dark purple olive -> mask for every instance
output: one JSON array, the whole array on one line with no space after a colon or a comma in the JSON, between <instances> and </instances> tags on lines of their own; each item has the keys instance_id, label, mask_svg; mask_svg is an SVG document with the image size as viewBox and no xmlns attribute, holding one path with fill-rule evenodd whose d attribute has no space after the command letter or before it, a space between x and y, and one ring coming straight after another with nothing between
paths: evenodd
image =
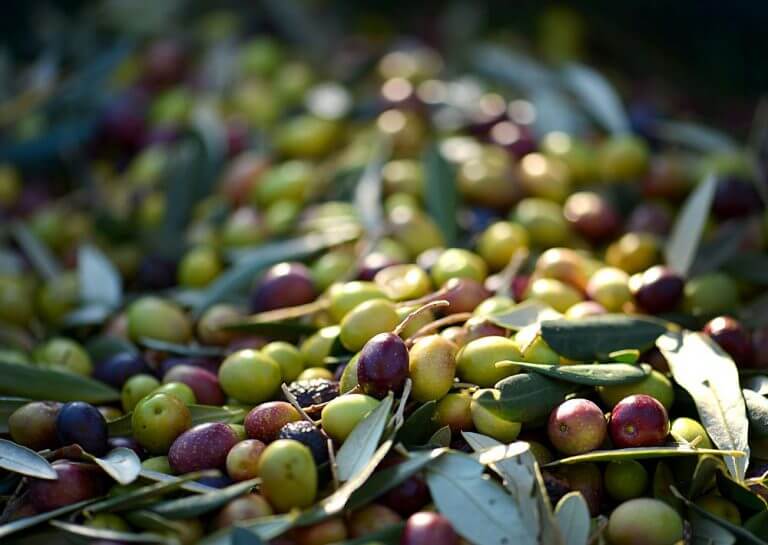
<instances>
[{"instance_id":1,"label":"dark purple olive","mask_svg":"<svg viewBox=\"0 0 768 545\"><path fill-rule=\"evenodd\" d=\"M196 426L186 431L176 438L170 448L168 455L170 465L174 472L181 474L208 469L224 468L227 454L238 441L238 437L232 428L224 423L208 423Z\"/></svg>"},{"instance_id":2,"label":"dark purple olive","mask_svg":"<svg viewBox=\"0 0 768 545\"><path fill-rule=\"evenodd\" d=\"M251 307L254 312L259 312L309 303L315 300L316 293L309 269L301 263L285 262L271 267L260 281L251 297Z\"/></svg>"},{"instance_id":3,"label":"dark purple olive","mask_svg":"<svg viewBox=\"0 0 768 545\"><path fill-rule=\"evenodd\" d=\"M744 217L758 211L760 207L760 199L753 184L748 181L729 177L718 181L715 192L712 208L715 215L721 220Z\"/></svg>"},{"instance_id":4,"label":"dark purple olive","mask_svg":"<svg viewBox=\"0 0 768 545\"><path fill-rule=\"evenodd\" d=\"M404 517L409 516L423 508L430 501L430 494L426 483L420 475L415 475L410 477L392 489L383 496L382 503L383 503Z\"/></svg>"},{"instance_id":5,"label":"dark purple olive","mask_svg":"<svg viewBox=\"0 0 768 545\"><path fill-rule=\"evenodd\" d=\"M108 448L108 434L106 421L100 411L95 406L80 401L67 403L60 410L56 421L57 435L61 445L77 444L90 454L100 456L106 453Z\"/></svg>"},{"instance_id":6,"label":"dark purple olive","mask_svg":"<svg viewBox=\"0 0 768 545\"><path fill-rule=\"evenodd\" d=\"M114 355L100 363L96 367L94 371L94 377L116 388L120 389L128 379L137 374L152 374L151 369L142 355L128 352L122 352Z\"/></svg>"},{"instance_id":7,"label":"dark purple olive","mask_svg":"<svg viewBox=\"0 0 768 545\"><path fill-rule=\"evenodd\" d=\"M381 333L370 339L365 345L360 353L357 370L359 384L365 393L372 396L382 398L390 391L398 392L403 386L408 375L409 367L409 354L404 342L400 337L392 333Z\"/></svg>"},{"instance_id":8,"label":"dark purple olive","mask_svg":"<svg viewBox=\"0 0 768 545\"><path fill-rule=\"evenodd\" d=\"M145 290L158 290L170 288L176 285L177 275L177 263L175 260L153 255L147 255L142 260L139 266L136 276L137 288Z\"/></svg>"},{"instance_id":9,"label":"dark purple olive","mask_svg":"<svg viewBox=\"0 0 768 545\"><path fill-rule=\"evenodd\" d=\"M646 312L656 314L674 310L680 301L683 294L684 284L683 278L669 268L659 265L648 269L638 277L634 278L630 284L637 305Z\"/></svg>"},{"instance_id":10,"label":"dark purple olive","mask_svg":"<svg viewBox=\"0 0 768 545\"><path fill-rule=\"evenodd\" d=\"M609 201L597 193L584 191L572 194L565 202L563 212L566 219L575 230L584 237L593 242L605 241L615 236L621 225L621 218L618 212Z\"/></svg>"},{"instance_id":11,"label":"dark purple olive","mask_svg":"<svg viewBox=\"0 0 768 545\"><path fill-rule=\"evenodd\" d=\"M753 350L752 341L749 334L741 324L740 322L729 316L720 316L711 320L704 326L703 331L719 344L721 348L727 352L740 367L745 366L751 366L753 359Z\"/></svg>"},{"instance_id":12,"label":"dark purple olive","mask_svg":"<svg viewBox=\"0 0 768 545\"><path fill-rule=\"evenodd\" d=\"M30 479L28 497L32 505L41 513L103 495L107 491L108 480L100 468L94 465L80 463L63 460L54 461L52 465L57 474L57 480Z\"/></svg>"},{"instance_id":13,"label":"dark purple olive","mask_svg":"<svg viewBox=\"0 0 768 545\"><path fill-rule=\"evenodd\" d=\"M650 202L639 204L630 215L627 221L626 228L628 232L644 232L661 236L666 235L670 230L672 223L672 215L669 209L663 205L657 203Z\"/></svg>"}]
</instances>

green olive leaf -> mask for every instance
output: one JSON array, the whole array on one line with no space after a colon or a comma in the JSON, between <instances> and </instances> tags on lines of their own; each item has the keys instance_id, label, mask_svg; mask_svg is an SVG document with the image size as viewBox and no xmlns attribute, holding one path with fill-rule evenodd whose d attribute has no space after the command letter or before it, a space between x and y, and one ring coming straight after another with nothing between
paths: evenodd
<instances>
[{"instance_id":1,"label":"green olive leaf","mask_svg":"<svg viewBox=\"0 0 768 545\"><path fill-rule=\"evenodd\" d=\"M0 439L0 468L23 475L40 479L53 480L57 480L57 473L48 461L38 453L26 447L5 439Z\"/></svg>"},{"instance_id":2,"label":"green olive leaf","mask_svg":"<svg viewBox=\"0 0 768 545\"><path fill-rule=\"evenodd\" d=\"M570 63L561 70L562 80L568 90L578 98L587 112L606 130L614 134L625 134L630 132L629 120L618 95L609 82L603 76L593 69L577 63Z\"/></svg>"},{"instance_id":3,"label":"green olive leaf","mask_svg":"<svg viewBox=\"0 0 768 545\"><path fill-rule=\"evenodd\" d=\"M670 144L681 145L695 151L706 152L719 152L738 149L738 145L730 136L709 127L689 122L667 120L654 122L654 134L661 140Z\"/></svg>"},{"instance_id":4,"label":"green olive leaf","mask_svg":"<svg viewBox=\"0 0 768 545\"><path fill-rule=\"evenodd\" d=\"M85 244L78 249L78 274L81 302L84 306L93 305L102 305L113 310L120 306L122 299L122 277L110 260L96 247L90 244Z\"/></svg>"},{"instance_id":5,"label":"green olive leaf","mask_svg":"<svg viewBox=\"0 0 768 545\"><path fill-rule=\"evenodd\" d=\"M724 267L725 271L730 275L740 280L760 286L768 286L768 255L761 253L757 253L739 252L728 260Z\"/></svg>"},{"instance_id":6,"label":"green olive leaf","mask_svg":"<svg viewBox=\"0 0 768 545\"><path fill-rule=\"evenodd\" d=\"M657 345L668 362L676 383L686 390L694 400L701 421L715 445L720 449L741 452L746 455L737 457L726 456L725 461L732 475L739 481L743 481L749 461L748 429L749 425L746 408L739 381L738 371L732 359L707 337L699 333L683 332L676 333L670 332L657 339Z\"/></svg>"},{"instance_id":7,"label":"green olive leaf","mask_svg":"<svg viewBox=\"0 0 768 545\"><path fill-rule=\"evenodd\" d=\"M556 507L555 513L560 529L561 534L564 535L565 545L586 545L590 536L591 522L589 510L586 501L580 492L575 491L567 494L561 498Z\"/></svg>"},{"instance_id":8,"label":"green olive leaf","mask_svg":"<svg viewBox=\"0 0 768 545\"><path fill-rule=\"evenodd\" d=\"M231 485L224 488L201 494L170 500L156 504L147 508L152 512L171 519L182 519L199 517L221 507L230 501L245 494L260 483L260 479L256 478Z\"/></svg>"},{"instance_id":9,"label":"green olive leaf","mask_svg":"<svg viewBox=\"0 0 768 545\"><path fill-rule=\"evenodd\" d=\"M120 392L101 382L73 373L28 365L0 362L0 394L30 398L36 400L71 401L85 401L91 403L102 403L120 400Z\"/></svg>"},{"instance_id":10,"label":"green olive leaf","mask_svg":"<svg viewBox=\"0 0 768 545\"><path fill-rule=\"evenodd\" d=\"M143 337L138 342L143 346L155 350L183 356L194 357L220 357L226 355L226 351L224 349L217 347L197 345L184 345L147 337Z\"/></svg>"},{"instance_id":11,"label":"green olive leaf","mask_svg":"<svg viewBox=\"0 0 768 545\"><path fill-rule=\"evenodd\" d=\"M632 384L641 381L650 374L651 367L645 363L641 366L619 363L607 363L560 365L538 364L505 360L495 363L496 367L517 367L569 383L598 386L605 385Z\"/></svg>"},{"instance_id":12,"label":"green olive leaf","mask_svg":"<svg viewBox=\"0 0 768 545\"><path fill-rule=\"evenodd\" d=\"M522 518L526 523L538 527L537 542L553 545L564 545L563 538L555 519L541 473L528 443L521 441L505 445L490 437L472 432L462 432L462 435L470 446L479 454L478 461L484 464L490 463L490 468L502 477L504 486L515 499L520 509ZM503 449L502 456L491 460L486 459L487 454L493 456L497 449Z\"/></svg>"},{"instance_id":13,"label":"green olive leaf","mask_svg":"<svg viewBox=\"0 0 768 545\"><path fill-rule=\"evenodd\" d=\"M176 538L153 533L143 533L123 532L101 528L97 528L58 521L50 521L51 525L62 531L91 539L99 539L117 541L128 543L143 543L163 545L179 545L180 541Z\"/></svg>"},{"instance_id":14,"label":"green olive leaf","mask_svg":"<svg viewBox=\"0 0 768 545\"><path fill-rule=\"evenodd\" d=\"M691 524L693 543L703 543L709 545L734 545L736 542L736 537L726 529L712 521L702 517L695 512L689 513L689 520Z\"/></svg>"},{"instance_id":15,"label":"green olive leaf","mask_svg":"<svg viewBox=\"0 0 768 545\"><path fill-rule=\"evenodd\" d=\"M411 447L425 444L430 436L433 432L434 426L433 418L436 410L437 404L436 400L431 400L418 407L405 421L403 425L397 434L396 441L401 443L407 447Z\"/></svg>"},{"instance_id":16,"label":"green olive leaf","mask_svg":"<svg viewBox=\"0 0 768 545\"><path fill-rule=\"evenodd\" d=\"M497 383L496 388L500 390L500 395L497 400L490 391L482 392L476 401L491 412L504 419L516 422L532 422L548 416L552 409L564 400L566 396L576 390L576 386L563 382L551 379L537 373L518 373Z\"/></svg>"},{"instance_id":17,"label":"green olive leaf","mask_svg":"<svg viewBox=\"0 0 768 545\"><path fill-rule=\"evenodd\" d=\"M448 247L455 245L458 233L457 217L458 197L454 168L440 152L438 146L433 144L424 152L423 157L425 184L425 202L427 211L439 228Z\"/></svg>"},{"instance_id":18,"label":"green olive leaf","mask_svg":"<svg viewBox=\"0 0 768 545\"><path fill-rule=\"evenodd\" d=\"M765 511L767 507L766 501L760 496L743 484L735 481L721 469L716 475L717 487L721 494L732 501L741 508L752 512Z\"/></svg>"},{"instance_id":19,"label":"green olive leaf","mask_svg":"<svg viewBox=\"0 0 768 545\"><path fill-rule=\"evenodd\" d=\"M125 485L130 484L138 478L141 470L141 462L139 458L133 450L123 447L118 447L109 452L108 454L101 458L84 453L85 457L95 463L111 477L120 484Z\"/></svg>"},{"instance_id":20,"label":"green olive leaf","mask_svg":"<svg viewBox=\"0 0 768 545\"><path fill-rule=\"evenodd\" d=\"M373 544L382 545L399 545L404 527L406 523L398 523L389 525L382 529L358 538L342 542L340 545L369 545Z\"/></svg>"},{"instance_id":21,"label":"green olive leaf","mask_svg":"<svg viewBox=\"0 0 768 545\"><path fill-rule=\"evenodd\" d=\"M768 400L760 394L749 389L742 389L747 411L747 415L749 420L749 431L752 436L758 438L764 438L768 437Z\"/></svg>"},{"instance_id":22,"label":"green olive leaf","mask_svg":"<svg viewBox=\"0 0 768 545\"><path fill-rule=\"evenodd\" d=\"M738 451L696 448L686 444L654 447L638 447L610 450L598 450L583 454L566 457L547 464L543 467L554 467L565 464L573 464L587 462L618 461L627 460L688 456L696 456L707 454L722 456L743 457L745 453Z\"/></svg>"},{"instance_id":23,"label":"green olive leaf","mask_svg":"<svg viewBox=\"0 0 768 545\"><path fill-rule=\"evenodd\" d=\"M643 351L651 347L656 339L666 331L666 327L656 319L618 314L608 314L588 317L578 320L564 320L544 321L541 326L541 335L554 351L562 356L579 361L606 361L610 354L619 350L634 349Z\"/></svg>"},{"instance_id":24,"label":"green olive leaf","mask_svg":"<svg viewBox=\"0 0 768 545\"><path fill-rule=\"evenodd\" d=\"M446 448L450 446L451 441L452 437L451 428L447 425L440 428L431 436L427 442L427 445L434 448L444 447Z\"/></svg>"},{"instance_id":25,"label":"green olive leaf","mask_svg":"<svg viewBox=\"0 0 768 545\"><path fill-rule=\"evenodd\" d=\"M13 521L0 526L0 540L14 533L31 528L40 524L58 517L70 514L78 511L90 504L95 502L97 499L84 500L84 501L64 506L54 510L22 518Z\"/></svg>"},{"instance_id":26,"label":"green olive leaf","mask_svg":"<svg viewBox=\"0 0 768 545\"><path fill-rule=\"evenodd\" d=\"M692 476L688 493L688 497L695 498L705 493L715 482L715 476L723 466L723 461L718 457L711 455L701 455L698 460Z\"/></svg>"},{"instance_id":27,"label":"green olive leaf","mask_svg":"<svg viewBox=\"0 0 768 545\"><path fill-rule=\"evenodd\" d=\"M60 276L62 272L61 266L53 255L48 247L22 222L16 222L11 225L11 233L24 254L38 273L47 280L53 280Z\"/></svg>"},{"instance_id":28,"label":"green olive leaf","mask_svg":"<svg viewBox=\"0 0 768 545\"><path fill-rule=\"evenodd\" d=\"M364 468L377 448L385 428L390 418L394 395L390 394L356 426L344 442L336 455L336 460L338 467L339 479L343 482L348 480Z\"/></svg>"},{"instance_id":29,"label":"green olive leaf","mask_svg":"<svg viewBox=\"0 0 768 545\"><path fill-rule=\"evenodd\" d=\"M705 224L709 214L716 186L716 178L711 175L706 177L688 197L680 212L664 249L665 258L667 265L680 274L686 277L692 264L701 239Z\"/></svg>"},{"instance_id":30,"label":"green olive leaf","mask_svg":"<svg viewBox=\"0 0 768 545\"><path fill-rule=\"evenodd\" d=\"M144 479L160 483L177 483L180 489L190 492L200 494L205 494L219 489L192 481L188 481L175 476L170 475L142 468L139 475Z\"/></svg>"},{"instance_id":31,"label":"green olive leaf","mask_svg":"<svg viewBox=\"0 0 768 545\"><path fill-rule=\"evenodd\" d=\"M537 545L536 531L523 520L517 503L499 484L483 475L484 466L472 458L463 454L449 452L427 467L426 474L427 482L438 511L449 519L458 533L473 544L480 545L506 545L513 543L524 545Z\"/></svg>"},{"instance_id":32,"label":"green olive leaf","mask_svg":"<svg viewBox=\"0 0 768 545\"><path fill-rule=\"evenodd\" d=\"M522 329L530 325L542 322L545 320L555 320L563 317L562 315L547 305L535 300L529 300L516 305L511 309L495 314L489 315L486 319L499 326L514 331Z\"/></svg>"}]
</instances>

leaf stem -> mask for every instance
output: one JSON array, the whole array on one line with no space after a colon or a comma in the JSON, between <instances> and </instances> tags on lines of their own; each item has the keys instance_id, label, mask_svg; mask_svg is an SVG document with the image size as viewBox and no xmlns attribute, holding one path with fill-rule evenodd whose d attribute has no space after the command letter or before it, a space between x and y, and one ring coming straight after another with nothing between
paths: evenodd
<instances>
[{"instance_id":1,"label":"leaf stem","mask_svg":"<svg viewBox=\"0 0 768 545\"><path fill-rule=\"evenodd\" d=\"M405 328L417 317L421 314L436 308L445 307L449 306L451 304L446 300L436 300L423 305L411 312L399 323L393 331L394 334L400 336Z\"/></svg>"}]
</instances>

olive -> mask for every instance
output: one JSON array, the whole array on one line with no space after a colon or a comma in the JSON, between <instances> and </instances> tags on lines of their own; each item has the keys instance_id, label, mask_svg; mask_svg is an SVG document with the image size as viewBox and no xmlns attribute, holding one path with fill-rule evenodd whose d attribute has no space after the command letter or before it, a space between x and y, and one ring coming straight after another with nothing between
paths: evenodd
<instances>
[{"instance_id":1,"label":"olive","mask_svg":"<svg viewBox=\"0 0 768 545\"><path fill-rule=\"evenodd\" d=\"M532 245L545 248L561 245L568 240L569 232L568 225L558 204L544 199L530 197L520 201L515 208L512 217L528 232Z\"/></svg>"},{"instance_id":2,"label":"olive","mask_svg":"<svg viewBox=\"0 0 768 545\"><path fill-rule=\"evenodd\" d=\"M353 352L359 351L375 335L393 330L399 322L399 317L394 304L384 299L374 299L359 304L346 314L341 322L340 339L345 348Z\"/></svg>"},{"instance_id":3,"label":"olive","mask_svg":"<svg viewBox=\"0 0 768 545\"><path fill-rule=\"evenodd\" d=\"M619 213L609 201L598 193L584 191L573 193L565 202L563 210L564 217L577 233L592 242L598 243L612 238L620 228L622 222Z\"/></svg>"},{"instance_id":4,"label":"olive","mask_svg":"<svg viewBox=\"0 0 768 545\"><path fill-rule=\"evenodd\" d=\"M302 508L309 507L314 502L317 492L317 470L310 450L305 446L297 441L286 439L281 439L272 443L262 452L257 472L262 480L261 492L275 510L279 512L286 512L293 508Z\"/></svg>"},{"instance_id":5,"label":"olive","mask_svg":"<svg viewBox=\"0 0 768 545\"><path fill-rule=\"evenodd\" d=\"M180 308L170 302L154 296L145 296L133 302L127 310L129 334L131 338L138 341L145 337L175 343L184 344L192 337L192 330L190 321Z\"/></svg>"},{"instance_id":6,"label":"olive","mask_svg":"<svg viewBox=\"0 0 768 545\"><path fill-rule=\"evenodd\" d=\"M251 307L254 312L259 312L309 303L315 300L316 293L309 269L301 263L280 263L270 268L258 284L251 297Z\"/></svg>"},{"instance_id":7,"label":"olive","mask_svg":"<svg viewBox=\"0 0 768 545\"><path fill-rule=\"evenodd\" d=\"M413 383L411 396L418 401L425 402L431 400L438 400L445 396L453 385L456 368L456 354L458 349L456 345L439 335L432 335L418 339L409 350L409 375Z\"/></svg>"},{"instance_id":8,"label":"olive","mask_svg":"<svg viewBox=\"0 0 768 545\"><path fill-rule=\"evenodd\" d=\"M657 265L648 269L640 275L634 276L630 279L630 287L637 305L643 310L653 314L657 314L674 310L682 299L684 286L684 279L670 269L661 265Z\"/></svg>"},{"instance_id":9,"label":"olive","mask_svg":"<svg viewBox=\"0 0 768 545\"><path fill-rule=\"evenodd\" d=\"M408 375L409 367L409 354L404 342L400 337L392 333L380 333L369 340L362 349L359 356L357 368L358 382L364 393L380 398L385 396L389 391L399 392L402 388Z\"/></svg>"},{"instance_id":10,"label":"olive","mask_svg":"<svg viewBox=\"0 0 768 545\"><path fill-rule=\"evenodd\" d=\"M517 373L517 368L513 366L503 367L497 367L496 363L503 360L520 361L523 357L517 345L513 340L503 337L490 336L481 338L468 343L459 351L456 357L456 373L464 381L472 383L482 387L490 387L502 379Z\"/></svg>"},{"instance_id":11,"label":"olive","mask_svg":"<svg viewBox=\"0 0 768 545\"><path fill-rule=\"evenodd\" d=\"M728 353L739 366L751 366L753 358L753 348L751 338L740 322L729 316L719 316L711 320L705 324L703 331L719 345L724 350Z\"/></svg>"},{"instance_id":12,"label":"olive","mask_svg":"<svg viewBox=\"0 0 768 545\"><path fill-rule=\"evenodd\" d=\"M438 259L431 271L431 275L435 285L442 286L449 280L455 278L467 278L479 282L484 281L487 274L487 266L481 257L473 253L466 250L455 248L451 248L444 251Z\"/></svg>"}]
</instances>

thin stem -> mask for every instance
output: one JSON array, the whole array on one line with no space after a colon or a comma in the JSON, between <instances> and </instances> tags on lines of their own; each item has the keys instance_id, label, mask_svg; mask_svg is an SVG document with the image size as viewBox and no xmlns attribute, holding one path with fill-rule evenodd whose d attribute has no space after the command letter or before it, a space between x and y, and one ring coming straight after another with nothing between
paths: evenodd
<instances>
[{"instance_id":1,"label":"thin stem","mask_svg":"<svg viewBox=\"0 0 768 545\"><path fill-rule=\"evenodd\" d=\"M424 312L437 308L449 306L449 302L445 300L436 300L438 301L433 301L422 306L409 313L397 326L393 331L394 334L400 336L407 325Z\"/></svg>"},{"instance_id":2,"label":"thin stem","mask_svg":"<svg viewBox=\"0 0 768 545\"><path fill-rule=\"evenodd\" d=\"M462 323L469 319L473 314L466 312L468 313L458 313L449 315L424 325L424 326L407 338L406 344L410 346L419 338L429 334L445 326L452 325L458 323Z\"/></svg>"},{"instance_id":3,"label":"thin stem","mask_svg":"<svg viewBox=\"0 0 768 545\"><path fill-rule=\"evenodd\" d=\"M301 407L296 398L285 383L281 384L281 388L286 398L297 410L301 414L304 419L313 424L316 428L318 424L310 417L303 407Z\"/></svg>"}]
</instances>

